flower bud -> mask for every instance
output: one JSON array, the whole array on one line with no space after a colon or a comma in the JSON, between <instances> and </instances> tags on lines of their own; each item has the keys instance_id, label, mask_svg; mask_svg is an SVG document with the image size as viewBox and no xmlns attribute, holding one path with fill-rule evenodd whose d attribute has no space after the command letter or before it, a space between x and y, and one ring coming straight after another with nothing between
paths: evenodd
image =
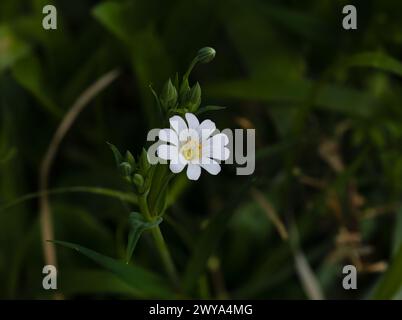
<instances>
[{"instance_id":1,"label":"flower bud","mask_svg":"<svg viewBox=\"0 0 402 320\"><path fill-rule=\"evenodd\" d=\"M136 165L135 163L135 159L134 157L131 153L131 152L127 150L126 153L126 160L130 165L133 169Z\"/></svg>"},{"instance_id":2,"label":"flower bud","mask_svg":"<svg viewBox=\"0 0 402 320\"><path fill-rule=\"evenodd\" d=\"M204 47L198 51L196 58L198 62L203 63L208 63L213 60L216 54L216 52L213 48L209 47Z\"/></svg>"},{"instance_id":3,"label":"flower bud","mask_svg":"<svg viewBox=\"0 0 402 320\"><path fill-rule=\"evenodd\" d=\"M132 168L131 165L127 162L122 162L119 166L121 173L124 177L130 176L131 172L132 172Z\"/></svg>"},{"instance_id":4,"label":"flower bud","mask_svg":"<svg viewBox=\"0 0 402 320\"><path fill-rule=\"evenodd\" d=\"M160 97L160 101L164 109L167 110L172 108L176 106L178 96L177 91L175 87L172 83L170 79L166 82L166 83L163 89Z\"/></svg>"},{"instance_id":5,"label":"flower bud","mask_svg":"<svg viewBox=\"0 0 402 320\"><path fill-rule=\"evenodd\" d=\"M201 103L201 88L198 82L197 82L186 95L184 106L185 107L191 112L195 112L199 107Z\"/></svg>"},{"instance_id":6,"label":"flower bud","mask_svg":"<svg viewBox=\"0 0 402 320\"><path fill-rule=\"evenodd\" d=\"M148 159L147 151L143 148L140 157L139 161L140 167L140 172L144 175L146 175L151 166Z\"/></svg>"},{"instance_id":7,"label":"flower bud","mask_svg":"<svg viewBox=\"0 0 402 320\"><path fill-rule=\"evenodd\" d=\"M134 174L133 179L134 184L136 185L138 189L141 189L143 187L144 183L144 179L142 175L138 174Z\"/></svg>"}]
</instances>

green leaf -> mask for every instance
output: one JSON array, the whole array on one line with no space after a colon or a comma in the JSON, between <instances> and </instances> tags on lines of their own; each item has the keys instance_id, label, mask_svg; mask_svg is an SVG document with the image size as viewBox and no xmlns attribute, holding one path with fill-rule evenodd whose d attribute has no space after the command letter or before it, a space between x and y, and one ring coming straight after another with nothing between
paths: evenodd
<instances>
[{"instance_id":1,"label":"green leaf","mask_svg":"<svg viewBox=\"0 0 402 320\"><path fill-rule=\"evenodd\" d=\"M401 291L402 287L402 245L400 245L396 255L394 257L388 268L388 269L385 273L381 278L374 291L373 299L377 299L381 300L392 299Z\"/></svg>"},{"instance_id":2,"label":"green leaf","mask_svg":"<svg viewBox=\"0 0 402 320\"><path fill-rule=\"evenodd\" d=\"M112 258L108 257L89 249L76 244L62 241L50 241L56 244L73 249L81 253L118 276L122 280L131 286L139 292L145 297L150 298L173 298L175 294L163 279L156 275L138 266L131 266Z\"/></svg>"},{"instance_id":3,"label":"green leaf","mask_svg":"<svg viewBox=\"0 0 402 320\"><path fill-rule=\"evenodd\" d=\"M393 73L397 75L402 76L402 64L401 62L386 54L381 52L365 52L354 55L346 61L346 67L370 67L389 72Z\"/></svg>"},{"instance_id":4,"label":"green leaf","mask_svg":"<svg viewBox=\"0 0 402 320\"><path fill-rule=\"evenodd\" d=\"M316 89L316 83L311 81L301 79L291 80L273 79L254 79L236 80L213 84L206 86L204 90L210 98L221 99L237 99L267 102L283 102L296 104L303 103L310 97L312 92ZM371 94L343 86L339 86L334 84L328 84L321 87L316 96L314 103L315 106L321 109L348 115L361 116L366 116L372 113L378 102Z\"/></svg>"},{"instance_id":5,"label":"green leaf","mask_svg":"<svg viewBox=\"0 0 402 320\"><path fill-rule=\"evenodd\" d=\"M137 212L132 212L129 217L129 221L130 229L128 240L126 255L126 262L127 264L130 260L136 245L141 235L144 231L152 228L158 226L162 222L162 218L159 218L155 221L150 222L145 220L141 214Z\"/></svg>"},{"instance_id":6,"label":"green leaf","mask_svg":"<svg viewBox=\"0 0 402 320\"><path fill-rule=\"evenodd\" d=\"M11 66L16 62L22 57L26 55L29 51L29 46L17 38L15 36L10 29L6 26L0 26L0 73L7 68Z\"/></svg>"},{"instance_id":7,"label":"green leaf","mask_svg":"<svg viewBox=\"0 0 402 320\"><path fill-rule=\"evenodd\" d=\"M34 55L30 55L23 58L13 65L12 70L12 74L15 79L18 83L35 97L45 109L56 117L60 117L62 113L61 109L56 105L53 99L49 94L49 83L44 79L47 79L43 76L44 72L43 68L38 58Z\"/></svg>"},{"instance_id":8,"label":"green leaf","mask_svg":"<svg viewBox=\"0 0 402 320\"><path fill-rule=\"evenodd\" d=\"M227 107L211 105L210 105L203 107L199 109L196 113L198 115L211 111L217 111L226 109Z\"/></svg>"},{"instance_id":9,"label":"green leaf","mask_svg":"<svg viewBox=\"0 0 402 320\"><path fill-rule=\"evenodd\" d=\"M125 4L114 2L106 2L98 5L94 8L92 12L95 18L98 20L120 39L128 43L132 41L130 38L130 33L134 32L133 26L128 23L125 14L130 8L129 4ZM128 26L131 28L124 28Z\"/></svg>"}]
</instances>

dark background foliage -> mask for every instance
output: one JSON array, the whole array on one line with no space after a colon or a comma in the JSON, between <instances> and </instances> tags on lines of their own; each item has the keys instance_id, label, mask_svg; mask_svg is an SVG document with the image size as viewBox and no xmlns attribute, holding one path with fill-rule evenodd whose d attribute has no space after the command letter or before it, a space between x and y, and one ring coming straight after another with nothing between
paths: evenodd
<instances>
[{"instance_id":1,"label":"dark background foliage","mask_svg":"<svg viewBox=\"0 0 402 320\"><path fill-rule=\"evenodd\" d=\"M402 281L402 212L401 208L402 176L402 96L401 91L402 5L400 1L353 1L358 13L358 31L342 29L342 7L352 1L288 1L194 0L81 1L0 0L0 207L38 189L39 168L55 130L80 95L107 71L118 69L119 77L93 99L77 118L61 143L49 176L49 189L88 186L125 191L130 190L119 177L106 141L137 154L141 151L149 129L157 126L157 111L149 85L159 92L164 82L178 70L182 75L199 48L212 45L218 53L210 64L197 66L190 79L201 83L203 105L225 105L227 109L203 115L214 120L219 128L256 128L256 179L245 187L247 177L235 176L235 165L227 165L217 177L205 174L195 183L178 176L170 189L171 206L161 227L184 284L194 281L184 295L199 298L399 298ZM128 224L127 217L132 207L117 199L103 196L91 189L84 193L67 192L50 196L56 239L71 241L118 259L124 259ZM49 298L53 294L41 288L43 259L38 199L34 198L0 211L0 298ZM135 298L144 296L139 289L77 253L58 246L59 291L66 298ZM132 264L165 277L150 236L145 234L139 241ZM57 6L58 30L45 31L42 27L42 7L50 2ZM358 267L358 290L342 289L342 267L348 263Z\"/></svg>"}]
</instances>

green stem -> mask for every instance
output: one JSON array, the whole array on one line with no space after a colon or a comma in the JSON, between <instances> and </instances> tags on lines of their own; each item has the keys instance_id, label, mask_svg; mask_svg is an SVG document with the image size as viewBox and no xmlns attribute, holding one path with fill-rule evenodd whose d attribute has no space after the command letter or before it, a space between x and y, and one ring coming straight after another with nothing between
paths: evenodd
<instances>
[{"instance_id":1,"label":"green stem","mask_svg":"<svg viewBox=\"0 0 402 320\"><path fill-rule=\"evenodd\" d=\"M166 271L169 277L174 285L178 286L179 280L174 264L167 246L159 227L157 226L153 228L152 227L151 232L153 237L158 251L164 265ZM153 221L153 217L151 215L148 207L147 200L145 195L139 197L139 206L141 211L145 218L149 221Z\"/></svg>"},{"instance_id":2,"label":"green stem","mask_svg":"<svg viewBox=\"0 0 402 320\"><path fill-rule=\"evenodd\" d=\"M157 197L155 203L155 205L156 211L159 207L165 192L168 186L170 181L174 176L175 175L171 172L169 172L163 179L164 181L160 189ZM154 213L155 215L159 216L159 217L163 215L164 211L166 208L166 204L165 204L160 212Z\"/></svg>"},{"instance_id":3,"label":"green stem","mask_svg":"<svg viewBox=\"0 0 402 320\"><path fill-rule=\"evenodd\" d=\"M183 79L183 80L187 80L191 72L197 63L199 61L195 58L194 58L191 63L186 73L184 74Z\"/></svg>"},{"instance_id":4,"label":"green stem","mask_svg":"<svg viewBox=\"0 0 402 320\"><path fill-rule=\"evenodd\" d=\"M169 251L167 247L159 226L155 226L157 227L151 229L151 232L154 238L156 246L158 250L164 264L165 269L171 280L176 287L179 283L179 279Z\"/></svg>"}]
</instances>

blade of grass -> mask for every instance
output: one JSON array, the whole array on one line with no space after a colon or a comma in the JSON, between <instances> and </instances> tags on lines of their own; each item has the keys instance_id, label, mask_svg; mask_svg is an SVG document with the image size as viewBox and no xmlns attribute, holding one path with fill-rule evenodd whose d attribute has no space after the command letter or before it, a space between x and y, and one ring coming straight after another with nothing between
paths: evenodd
<instances>
[{"instance_id":1,"label":"blade of grass","mask_svg":"<svg viewBox=\"0 0 402 320\"><path fill-rule=\"evenodd\" d=\"M106 88L119 76L119 70L111 70L96 81L81 94L63 118L52 139L44 156L40 166L39 179L39 187L40 191L47 190L49 183L49 177L53 163L60 145L63 139L79 115L94 97L96 97L100 92ZM57 266L57 262L56 251L52 243L46 243L46 240L52 240L54 236L51 207L46 193L40 195L40 215L43 252L46 264Z\"/></svg>"},{"instance_id":2,"label":"blade of grass","mask_svg":"<svg viewBox=\"0 0 402 320\"><path fill-rule=\"evenodd\" d=\"M301 283L303 289L305 293L310 300L321 300L325 299L323 291L321 285L308 260L301 247L299 233L298 228L296 223L293 223L290 229L290 234L289 243L294 259L296 271Z\"/></svg>"},{"instance_id":3,"label":"blade of grass","mask_svg":"<svg viewBox=\"0 0 402 320\"><path fill-rule=\"evenodd\" d=\"M85 186L73 186L75 187L58 188L47 190L43 190L39 192L27 194L20 197L12 201L7 203L0 207L0 213L10 208L26 201L40 197L44 195L52 195L70 193L86 193L100 195L119 199L119 200L127 202L134 204L137 204L137 197L130 193L126 193L111 189L97 187Z\"/></svg>"},{"instance_id":4,"label":"blade of grass","mask_svg":"<svg viewBox=\"0 0 402 320\"><path fill-rule=\"evenodd\" d=\"M273 207L272 205L259 190L255 188L251 188L251 189L250 193L254 200L256 201L266 214L269 219L274 225L282 240L286 241L288 238L288 233L286 228L284 224L279 217L276 211Z\"/></svg>"}]
</instances>

